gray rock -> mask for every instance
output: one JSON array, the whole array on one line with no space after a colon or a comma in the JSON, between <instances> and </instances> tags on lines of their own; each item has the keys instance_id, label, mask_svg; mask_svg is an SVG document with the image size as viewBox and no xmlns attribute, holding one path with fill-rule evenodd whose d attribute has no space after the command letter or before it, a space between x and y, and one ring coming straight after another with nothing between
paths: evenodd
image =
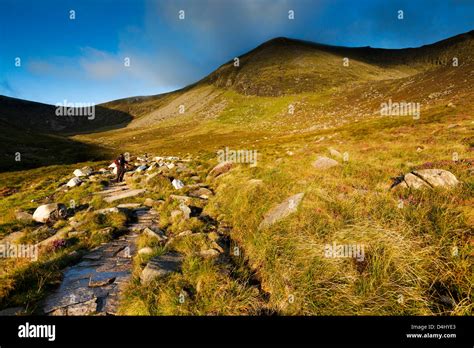
<instances>
[{"instance_id":1,"label":"gray rock","mask_svg":"<svg viewBox=\"0 0 474 348\"><path fill-rule=\"evenodd\" d=\"M299 193L288 198L284 201L270 210L270 211L266 213L262 222L260 223L259 228L260 229L270 226L280 220L284 218L292 213L296 212L299 205L305 193Z\"/></svg>"},{"instance_id":2,"label":"gray rock","mask_svg":"<svg viewBox=\"0 0 474 348\"><path fill-rule=\"evenodd\" d=\"M115 213L119 213L120 211L117 207L114 207L110 208L106 208L100 209L95 212L97 214L104 214Z\"/></svg>"},{"instance_id":3,"label":"gray rock","mask_svg":"<svg viewBox=\"0 0 474 348\"><path fill-rule=\"evenodd\" d=\"M76 169L73 173L76 177L80 177L92 175L93 171L91 167L84 167L80 169Z\"/></svg>"},{"instance_id":4,"label":"gray rock","mask_svg":"<svg viewBox=\"0 0 474 348\"><path fill-rule=\"evenodd\" d=\"M138 250L138 254L142 255L146 255L151 254L153 253L153 249L150 247L145 247Z\"/></svg>"},{"instance_id":5,"label":"gray rock","mask_svg":"<svg viewBox=\"0 0 474 348\"><path fill-rule=\"evenodd\" d=\"M183 182L181 180L177 179L173 179L172 184L174 188L178 190L183 188L185 186Z\"/></svg>"},{"instance_id":6,"label":"gray rock","mask_svg":"<svg viewBox=\"0 0 474 348\"><path fill-rule=\"evenodd\" d=\"M225 173L231 170L233 166L233 162L229 161L225 161L225 162L220 163L213 168L209 173L210 176L212 177L216 177Z\"/></svg>"},{"instance_id":7,"label":"gray rock","mask_svg":"<svg viewBox=\"0 0 474 348\"><path fill-rule=\"evenodd\" d=\"M41 223L45 223L51 221L56 221L65 218L67 214L67 209L64 204L52 203L51 204L47 204L39 206L35 211L33 215L34 220Z\"/></svg>"},{"instance_id":8,"label":"gray rock","mask_svg":"<svg viewBox=\"0 0 474 348\"><path fill-rule=\"evenodd\" d=\"M206 188L202 187L198 189L189 193L189 196L194 197L196 197L204 199L209 199L209 197L213 195L212 191Z\"/></svg>"},{"instance_id":9,"label":"gray rock","mask_svg":"<svg viewBox=\"0 0 474 348\"><path fill-rule=\"evenodd\" d=\"M417 189L439 187L451 188L456 186L460 183L455 176L450 172L445 170L439 169L425 169L413 171L403 176L399 183L394 186L396 187Z\"/></svg>"},{"instance_id":10,"label":"gray rock","mask_svg":"<svg viewBox=\"0 0 474 348\"><path fill-rule=\"evenodd\" d=\"M189 204L191 202L192 198L187 196L179 195L177 195L171 194L169 197L174 200L181 202L185 204Z\"/></svg>"},{"instance_id":11,"label":"gray rock","mask_svg":"<svg viewBox=\"0 0 474 348\"><path fill-rule=\"evenodd\" d=\"M141 204L139 203L123 203L123 204L116 205L118 209L135 209L141 206Z\"/></svg>"},{"instance_id":12,"label":"gray rock","mask_svg":"<svg viewBox=\"0 0 474 348\"><path fill-rule=\"evenodd\" d=\"M340 163L335 160L327 157L321 156L319 156L317 160L312 163L313 167L317 168L315 169L323 170L328 169L332 167L338 166L339 164Z\"/></svg>"},{"instance_id":13,"label":"gray rock","mask_svg":"<svg viewBox=\"0 0 474 348\"><path fill-rule=\"evenodd\" d=\"M183 216L185 219L189 219L191 214L191 210L188 206L183 203L181 203L179 207L182 212L183 212Z\"/></svg>"},{"instance_id":14,"label":"gray rock","mask_svg":"<svg viewBox=\"0 0 474 348\"><path fill-rule=\"evenodd\" d=\"M342 159L343 157L343 156L340 152L335 149L331 147L329 148L328 149L328 150L331 156L335 158Z\"/></svg>"},{"instance_id":15,"label":"gray rock","mask_svg":"<svg viewBox=\"0 0 474 348\"><path fill-rule=\"evenodd\" d=\"M105 201L109 203L121 199L134 197L138 195L142 194L147 191L144 189L133 189L131 190L125 190L121 192L116 192L112 193L103 199L105 200Z\"/></svg>"},{"instance_id":16,"label":"gray rock","mask_svg":"<svg viewBox=\"0 0 474 348\"><path fill-rule=\"evenodd\" d=\"M81 179L78 178L80 177L75 177L71 179L66 183L66 186L71 188L77 186L78 186L82 183Z\"/></svg>"},{"instance_id":17,"label":"gray rock","mask_svg":"<svg viewBox=\"0 0 474 348\"><path fill-rule=\"evenodd\" d=\"M164 232L158 229L154 230L148 227L147 227L143 229L142 233L152 238L156 238L160 241L166 241L167 237L165 236Z\"/></svg>"},{"instance_id":18,"label":"gray rock","mask_svg":"<svg viewBox=\"0 0 474 348\"><path fill-rule=\"evenodd\" d=\"M146 284L150 282L155 279L161 278L169 274L180 271L182 263L183 257L177 253L169 252L169 253L159 256L152 258L148 263L141 273L140 279L143 284Z\"/></svg>"},{"instance_id":19,"label":"gray rock","mask_svg":"<svg viewBox=\"0 0 474 348\"><path fill-rule=\"evenodd\" d=\"M199 253L200 256L204 258L211 258L219 256L220 252L218 250L212 249L207 249L209 250L204 250Z\"/></svg>"}]
</instances>

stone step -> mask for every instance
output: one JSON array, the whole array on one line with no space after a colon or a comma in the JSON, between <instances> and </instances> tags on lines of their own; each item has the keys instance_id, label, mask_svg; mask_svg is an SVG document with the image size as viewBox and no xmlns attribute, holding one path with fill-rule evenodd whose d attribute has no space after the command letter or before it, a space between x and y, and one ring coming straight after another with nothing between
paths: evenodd
<instances>
[{"instance_id":1,"label":"stone step","mask_svg":"<svg viewBox=\"0 0 474 348\"><path fill-rule=\"evenodd\" d=\"M127 190L122 192L116 193L113 194L104 198L106 202L110 203L117 200L134 197L144 193L147 190L143 189L134 189L132 190Z\"/></svg>"}]
</instances>

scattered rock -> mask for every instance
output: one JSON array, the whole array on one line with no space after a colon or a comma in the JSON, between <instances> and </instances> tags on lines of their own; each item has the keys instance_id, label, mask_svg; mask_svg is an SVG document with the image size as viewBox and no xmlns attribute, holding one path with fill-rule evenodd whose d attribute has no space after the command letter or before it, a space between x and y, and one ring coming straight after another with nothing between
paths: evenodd
<instances>
[{"instance_id":1,"label":"scattered rock","mask_svg":"<svg viewBox=\"0 0 474 348\"><path fill-rule=\"evenodd\" d=\"M215 177L216 177L225 173L229 171L233 166L233 162L231 161L227 161L220 163L213 168L209 173L210 176Z\"/></svg>"},{"instance_id":2,"label":"scattered rock","mask_svg":"<svg viewBox=\"0 0 474 348\"><path fill-rule=\"evenodd\" d=\"M204 199L209 199L209 197L213 195L212 191L206 188L202 187L188 194L192 197L196 197Z\"/></svg>"},{"instance_id":3,"label":"scattered rock","mask_svg":"<svg viewBox=\"0 0 474 348\"><path fill-rule=\"evenodd\" d=\"M138 254L143 255L147 255L153 253L153 249L150 247L145 247L138 250Z\"/></svg>"},{"instance_id":4,"label":"scattered rock","mask_svg":"<svg viewBox=\"0 0 474 348\"><path fill-rule=\"evenodd\" d=\"M82 180L78 178L80 177L75 177L71 179L66 183L67 188L68 187L72 187L70 188L77 186L79 186L82 182Z\"/></svg>"},{"instance_id":5,"label":"scattered rock","mask_svg":"<svg viewBox=\"0 0 474 348\"><path fill-rule=\"evenodd\" d=\"M186 196L178 195L171 194L169 197L174 200L176 200L185 204L189 204L191 201L191 197Z\"/></svg>"},{"instance_id":6,"label":"scattered rock","mask_svg":"<svg viewBox=\"0 0 474 348\"><path fill-rule=\"evenodd\" d=\"M142 205L139 203L123 203L123 204L116 205L118 209L135 209L140 207Z\"/></svg>"},{"instance_id":7,"label":"scattered rock","mask_svg":"<svg viewBox=\"0 0 474 348\"><path fill-rule=\"evenodd\" d=\"M207 249L209 250L204 250L199 253L199 255L205 258L210 258L218 256L221 253L217 250L213 249Z\"/></svg>"},{"instance_id":8,"label":"scattered rock","mask_svg":"<svg viewBox=\"0 0 474 348\"><path fill-rule=\"evenodd\" d=\"M116 207L112 207L110 208L105 208L97 210L96 211L95 213L98 214L105 214L114 213L118 213L121 211Z\"/></svg>"},{"instance_id":9,"label":"scattered rock","mask_svg":"<svg viewBox=\"0 0 474 348\"><path fill-rule=\"evenodd\" d=\"M392 187L397 187L417 189L423 188L444 187L450 188L456 186L459 182L455 176L450 172L445 170L439 169L425 169L413 171L407 174L400 178L397 178Z\"/></svg>"},{"instance_id":10,"label":"scattered rock","mask_svg":"<svg viewBox=\"0 0 474 348\"><path fill-rule=\"evenodd\" d=\"M35 211L33 215L33 219L38 222L43 223L54 221L65 218L67 214L67 209L65 205L56 203L50 203L52 204L47 204L39 206Z\"/></svg>"},{"instance_id":11,"label":"scattered rock","mask_svg":"<svg viewBox=\"0 0 474 348\"><path fill-rule=\"evenodd\" d=\"M183 188L184 187L184 183L181 180L177 179L173 179L172 184L174 188L178 190Z\"/></svg>"},{"instance_id":12,"label":"scattered rock","mask_svg":"<svg viewBox=\"0 0 474 348\"><path fill-rule=\"evenodd\" d=\"M265 214L263 221L259 224L259 229L267 227L284 218L294 212L296 212L299 205L305 193L299 193L288 198L283 202L278 205Z\"/></svg>"},{"instance_id":13,"label":"scattered rock","mask_svg":"<svg viewBox=\"0 0 474 348\"><path fill-rule=\"evenodd\" d=\"M156 229L156 231L148 227L145 227L142 232L144 234L152 238L156 238L160 241L166 241L167 237L165 236L164 232L158 229Z\"/></svg>"},{"instance_id":14,"label":"scattered rock","mask_svg":"<svg viewBox=\"0 0 474 348\"><path fill-rule=\"evenodd\" d=\"M179 253L170 252L169 253L159 256L152 258L148 263L141 273L140 278L141 282L145 284L155 279L163 277L171 273L178 272L181 268L183 258Z\"/></svg>"},{"instance_id":15,"label":"scattered rock","mask_svg":"<svg viewBox=\"0 0 474 348\"><path fill-rule=\"evenodd\" d=\"M331 156L336 158L341 159L343 158L343 156L340 152L335 149L331 147L329 148L328 149L328 150Z\"/></svg>"},{"instance_id":16,"label":"scattered rock","mask_svg":"<svg viewBox=\"0 0 474 348\"><path fill-rule=\"evenodd\" d=\"M330 168L336 166L340 165L339 164L336 160L326 157L322 156L319 156L317 160L312 163L313 167L315 167L317 169L322 170Z\"/></svg>"},{"instance_id":17,"label":"scattered rock","mask_svg":"<svg viewBox=\"0 0 474 348\"><path fill-rule=\"evenodd\" d=\"M151 207L158 203L158 202L150 198L146 198L143 204L144 206Z\"/></svg>"},{"instance_id":18,"label":"scattered rock","mask_svg":"<svg viewBox=\"0 0 474 348\"><path fill-rule=\"evenodd\" d=\"M191 209L186 205L182 203L181 203L179 207L182 212L183 212L183 216L185 219L189 219L191 214Z\"/></svg>"},{"instance_id":19,"label":"scattered rock","mask_svg":"<svg viewBox=\"0 0 474 348\"><path fill-rule=\"evenodd\" d=\"M80 177L87 176L91 175L93 171L91 167L82 167L84 168L74 170L73 174L77 177Z\"/></svg>"},{"instance_id":20,"label":"scattered rock","mask_svg":"<svg viewBox=\"0 0 474 348\"><path fill-rule=\"evenodd\" d=\"M147 191L144 189L134 189L132 190L126 190L119 192L114 192L109 195L103 199L107 202L110 203L117 200L134 197L138 195L142 194Z\"/></svg>"}]
</instances>

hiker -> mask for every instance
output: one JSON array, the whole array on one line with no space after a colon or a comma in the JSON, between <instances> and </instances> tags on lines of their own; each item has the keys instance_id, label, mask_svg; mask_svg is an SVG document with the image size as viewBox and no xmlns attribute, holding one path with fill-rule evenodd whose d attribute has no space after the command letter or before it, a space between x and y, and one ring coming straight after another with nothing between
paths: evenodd
<instances>
[{"instance_id":1,"label":"hiker","mask_svg":"<svg viewBox=\"0 0 474 348\"><path fill-rule=\"evenodd\" d=\"M122 154L120 154L116 160L114 162L116 166L117 170L117 175L116 182L122 182L126 169L126 167L128 163L125 159L124 155Z\"/></svg>"}]
</instances>

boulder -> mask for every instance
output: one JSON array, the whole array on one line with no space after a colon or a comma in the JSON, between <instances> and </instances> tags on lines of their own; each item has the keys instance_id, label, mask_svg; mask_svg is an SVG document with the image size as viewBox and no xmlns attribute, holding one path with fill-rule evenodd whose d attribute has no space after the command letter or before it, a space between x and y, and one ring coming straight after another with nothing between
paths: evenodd
<instances>
[{"instance_id":1,"label":"boulder","mask_svg":"<svg viewBox=\"0 0 474 348\"><path fill-rule=\"evenodd\" d=\"M415 189L429 188L440 187L451 188L457 186L459 182L455 176L450 172L445 170L439 169L424 169L420 170L416 170L404 175L403 177L397 179L395 183L392 187L410 188Z\"/></svg>"},{"instance_id":2,"label":"boulder","mask_svg":"<svg viewBox=\"0 0 474 348\"><path fill-rule=\"evenodd\" d=\"M305 193L298 193L298 194L291 196L281 203L273 208L265 214L263 221L260 224L258 228L261 229L270 226L280 220L284 218L292 213L296 212L299 205Z\"/></svg>"},{"instance_id":3,"label":"boulder","mask_svg":"<svg viewBox=\"0 0 474 348\"><path fill-rule=\"evenodd\" d=\"M160 241L166 241L167 238L161 230L157 229L156 230L156 231L148 227L145 227L142 232L144 234L152 238L156 238Z\"/></svg>"},{"instance_id":4,"label":"boulder","mask_svg":"<svg viewBox=\"0 0 474 348\"><path fill-rule=\"evenodd\" d=\"M170 168L170 170L174 168L175 166L175 164L174 163L170 163L166 165L169 170Z\"/></svg>"},{"instance_id":5,"label":"boulder","mask_svg":"<svg viewBox=\"0 0 474 348\"><path fill-rule=\"evenodd\" d=\"M91 175L93 171L91 167L82 167L84 168L74 170L73 174L77 177L80 177L87 176Z\"/></svg>"},{"instance_id":6,"label":"boulder","mask_svg":"<svg viewBox=\"0 0 474 348\"><path fill-rule=\"evenodd\" d=\"M189 219L191 214L191 210L188 206L183 203L181 203L179 207L182 212L185 219Z\"/></svg>"},{"instance_id":7,"label":"boulder","mask_svg":"<svg viewBox=\"0 0 474 348\"><path fill-rule=\"evenodd\" d=\"M82 182L82 180L77 177L77 176L69 180L66 184L67 187L72 187L70 188L77 186L79 186Z\"/></svg>"},{"instance_id":8,"label":"boulder","mask_svg":"<svg viewBox=\"0 0 474 348\"><path fill-rule=\"evenodd\" d=\"M317 168L315 169L323 170L336 166L340 165L338 164L340 163L335 160L327 157L321 156L319 156L317 160L312 163L313 167Z\"/></svg>"},{"instance_id":9,"label":"boulder","mask_svg":"<svg viewBox=\"0 0 474 348\"><path fill-rule=\"evenodd\" d=\"M174 188L178 190L183 188L184 187L184 183L181 180L177 179L173 179L172 184Z\"/></svg>"},{"instance_id":10,"label":"boulder","mask_svg":"<svg viewBox=\"0 0 474 348\"><path fill-rule=\"evenodd\" d=\"M158 256L151 259L141 273L140 278L141 282L145 285L155 279L161 278L171 273L178 272L181 268L183 258L179 253L170 252L163 255Z\"/></svg>"},{"instance_id":11,"label":"boulder","mask_svg":"<svg viewBox=\"0 0 474 348\"><path fill-rule=\"evenodd\" d=\"M47 204L39 206L35 211L33 215L33 219L38 222L43 223L54 221L65 218L67 214L67 209L65 205L56 203L50 203L52 204Z\"/></svg>"},{"instance_id":12,"label":"boulder","mask_svg":"<svg viewBox=\"0 0 474 348\"><path fill-rule=\"evenodd\" d=\"M194 197L196 197L204 199L209 199L209 197L213 195L212 191L206 188L202 187L198 189L189 193L189 196Z\"/></svg>"},{"instance_id":13,"label":"boulder","mask_svg":"<svg viewBox=\"0 0 474 348\"><path fill-rule=\"evenodd\" d=\"M231 161L224 161L215 166L209 173L210 176L215 177L216 177L225 173L232 169L233 165L233 162Z\"/></svg>"}]
</instances>

